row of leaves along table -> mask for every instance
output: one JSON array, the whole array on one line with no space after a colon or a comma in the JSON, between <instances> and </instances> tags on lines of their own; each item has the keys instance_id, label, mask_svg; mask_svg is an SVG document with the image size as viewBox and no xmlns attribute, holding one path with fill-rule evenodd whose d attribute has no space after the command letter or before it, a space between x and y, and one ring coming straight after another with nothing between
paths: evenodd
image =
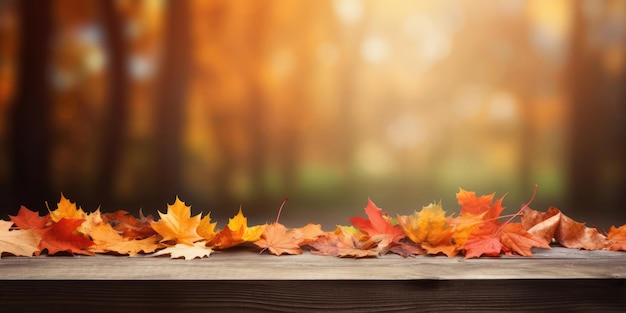
<instances>
[{"instance_id":1,"label":"row of leaves along table","mask_svg":"<svg viewBox=\"0 0 626 313\"><path fill-rule=\"evenodd\" d=\"M77 256L2 257L0 263L0 312L254 312L263 311L286 312L305 312L454 311L536 311L597 312L626 311L626 252L584 251L554 247L550 250L538 249L532 257L510 257L467 259L461 257L423 256L404 258L394 255L363 259L340 258L310 254L277 256L259 253L244 248L226 253L214 253L208 258L188 260L141 256L133 257L103 255Z\"/></svg>"}]
</instances>

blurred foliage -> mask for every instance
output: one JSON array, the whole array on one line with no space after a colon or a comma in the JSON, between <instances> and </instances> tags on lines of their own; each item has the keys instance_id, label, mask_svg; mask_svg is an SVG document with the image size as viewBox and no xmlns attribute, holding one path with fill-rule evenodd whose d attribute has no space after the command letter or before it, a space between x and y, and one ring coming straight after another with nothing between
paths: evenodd
<instances>
[{"instance_id":1,"label":"blurred foliage","mask_svg":"<svg viewBox=\"0 0 626 313\"><path fill-rule=\"evenodd\" d=\"M505 204L515 209L531 194L534 183L540 186L535 206L556 205L583 219L592 210L602 210L607 219L624 217L625 157L625 125L626 1L407 1L384 2L351 0L287 1L116 0L113 12L104 11L106 0L54 0L52 13L54 24L49 62L51 133L43 134L50 141L49 177L43 177L49 195L62 192L89 208L155 211L166 207L178 195L198 210L215 212L215 217L230 216L242 204L253 218L269 220L285 196L291 198L284 218L329 219L360 214L369 196L382 206L404 214L440 198L449 211L455 207L454 193L461 187L482 192L507 193ZM19 1L0 1L0 179L4 212L14 213L25 200L14 197L10 187L16 170L11 143L24 137L13 130L11 111L17 104L20 51L20 10ZM118 21L123 36L116 42L110 40L113 27L106 21ZM172 85L183 85L184 96L171 96ZM166 59L171 56L190 61L187 67ZM117 73L114 66L122 55L125 71ZM32 199L43 210L43 201L55 202L56 198ZM578 125L580 117L590 121L582 131ZM170 167L175 170L162 178L161 172ZM122 102L110 104L116 92ZM164 139L173 149L162 151ZM175 41L188 35L189 43ZM177 5L183 13L171 14Z\"/></svg>"}]
</instances>

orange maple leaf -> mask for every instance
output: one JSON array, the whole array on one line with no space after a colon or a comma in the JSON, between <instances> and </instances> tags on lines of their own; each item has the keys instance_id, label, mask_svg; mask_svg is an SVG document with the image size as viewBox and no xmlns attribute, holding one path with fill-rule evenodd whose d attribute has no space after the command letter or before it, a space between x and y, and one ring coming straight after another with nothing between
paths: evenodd
<instances>
[{"instance_id":1,"label":"orange maple leaf","mask_svg":"<svg viewBox=\"0 0 626 313\"><path fill-rule=\"evenodd\" d=\"M459 205L461 205L461 209L460 216L469 213L475 215L483 215L483 223L480 228L472 232L471 237L479 237L493 234L495 231L501 227L501 223L497 220L504 209L502 206L503 197L499 199L494 203L492 203L495 193L488 195L484 195L477 198L475 192L470 192L460 188L460 191L456 195Z\"/></svg>"},{"instance_id":2,"label":"orange maple leaf","mask_svg":"<svg viewBox=\"0 0 626 313\"><path fill-rule=\"evenodd\" d=\"M209 246L213 246L220 249L224 249L239 245L245 242L254 242L260 239L262 233L264 232L266 225L260 225L249 227L247 225L247 219L243 214L240 207L238 214L229 220L229 222L224 229L215 235L213 240L209 242Z\"/></svg>"},{"instance_id":3,"label":"orange maple leaf","mask_svg":"<svg viewBox=\"0 0 626 313\"><path fill-rule=\"evenodd\" d=\"M294 237L295 238L300 240L299 245L302 246L317 239L317 238L326 233L322 229L320 224L309 223L303 227L297 228L293 228L291 231Z\"/></svg>"},{"instance_id":4,"label":"orange maple leaf","mask_svg":"<svg viewBox=\"0 0 626 313\"><path fill-rule=\"evenodd\" d=\"M61 198L57 205L57 209L53 211L50 211L50 217L53 222L57 222L64 218L67 219L84 219L88 216L81 208L77 208L76 204L69 201L69 199L65 198L63 194L61 194Z\"/></svg>"},{"instance_id":5,"label":"orange maple leaf","mask_svg":"<svg viewBox=\"0 0 626 313\"><path fill-rule=\"evenodd\" d=\"M476 215L471 213L466 212L456 217L449 217L449 224L453 226L451 237L451 241L454 246L458 249L462 249L465 244L470 237L475 231L483 226L484 222L484 217L485 213L480 214Z\"/></svg>"},{"instance_id":6,"label":"orange maple leaf","mask_svg":"<svg viewBox=\"0 0 626 313\"><path fill-rule=\"evenodd\" d=\"M538 238L524 229L521 223L511 223L504 226L501 231L500 242L502 243L503 249L507 254L514 252L523 256L532 256L531 248L534 247L550 249L549 244L545 243L542 238Z\"/></svg>"},{"instance_id":7,"label":"orange maple leaf","mask_svg":"<svg viewBox=\"0 0 626 313\"><path fill-rule=\"evenodd\" d=\"M145 253L150 253L155 251L162 246L159 242L161 238L156 235L141 239L132 239L121 236L109 223L102 223L92 227L89 234L95 245L90 250L97 253L115 252L119 254L133 256L143 251Z\"/></svg>"},{"instance_id":8,"label":"orange maple leaf","mask_svg":"<svg viewBox=\"0 0 626 313\"><path fill-rule=\"evenodd\" d=\"M191 245L196 241L204 239L200 236L199 236L196 230L200 222L201 213L195 216L191 216L191 207L186 205L177 196L175 202L171 205L168 204L167 214L158 212L161 218L158 222L151 222L151 226L157 233L163 237L162 242L169 241Z\"/></svg>"},{"instance_id":9,"label":"orange maple leaf","mask_svg":"<svg viewBox=\"0 0 626 313\"><path fill-rule=\"evenodd\" d=\"M299 232L288 231L286 227L278 222L275 222L266 226L259 240L255 241L254 244L264 249L260 252L264 252L267 248L271 253L276 255L287 254L301 254L302 250L300 247L300 243L304 240Z\"/></svg>"},{"instance_id":10,"label":"orange maple leaf","mask_svg":"<svg viewBox=\"0 0 626 313\"><path fill-rule=\"evenodd\" d=\"M438 244L446 238L450 239L450 233L452 229L445 215L446 212L442 210L441 203L437 204L433 203L424 207L418 213L416 210L412 216L397 216L398 223L402 228L407 237L417 244L425 243L434 246Z\"/></svg>"},{"instance_id":11,"label":"orange maple leaf","mask_svg":"<svg viewBox=\"0 0 626 313\"><path fill-rule=\"evenodd\" d=\"M45 217L40 217L38 212L31 211L24 206L21 206L16 216L10 216L10 218L15 225L21 229L25 230L28 229L43 229L46 225L49 220L49 215L43 216Z\"/></svg>"},{"instance_id":12,"label":"orange maple leaf","mask_svg":"<svg viewBox=\"0 0 626 313\"><path fill-rule=\"evenodd\" d=\"M421 244L428 254L438 254L442 253L449 257L456 256L460 250L464 248L465 244L472 234L484 224L483 218L485 213L476 215L466 212L456 217L448 216L448 223L452 228L449 233L449 237L443 238L438 244L432 245L427 243Z\"/></svg>"},{"instance_id":13,"label":"orange maple leaf","mask_svg":"<svg viewBox=\"0 0 626 313\"><path fill-rule=\"evenodd\" d=\"M516 217L521 215L528 209L528 205L532 202L536 194L536 185L533 195L528 203L522 205L520 210L503 223L496 221L503 209L501 205L502 198L492 205L487 208L487 201L491 200L492 196L476 198L474 194L466 192L459 201L459 203L480 203L474 207L480 207L480 209L466 211L461 213L473 212L476 214L486 214L485 216L495 216L493 220L483 220L484 224L477 232L473 232L468 239L463 247L465 251L465 258L469 258L478 257L482 255L493 256L499 256L501 252L510 253L514 251L522 255L532 256L531 247L547 247L547 244L542 241L542 239L530 234L524 230L521 224L517 225L511 225L510 222Z\"/></svg>"},{"instance_id":14,"label":"orange maple leaf","mask_svg":"<svg viewBox=\"0 0 626 313\"><path fill-rule=\"evenodd\" d=\"M617 251L626 251L626 224L617 228L612 225L607 235L607 237L610 241L607 247L608 250Z\"/></svg>"}]
</instances>

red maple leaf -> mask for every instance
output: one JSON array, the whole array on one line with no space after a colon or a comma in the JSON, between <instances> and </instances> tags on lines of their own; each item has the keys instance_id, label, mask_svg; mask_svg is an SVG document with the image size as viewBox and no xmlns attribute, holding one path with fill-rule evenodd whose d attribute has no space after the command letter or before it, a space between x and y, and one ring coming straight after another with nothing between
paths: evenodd
<instances>
[{"instance_id":1,"label":"red maple leaf","mask_svg":"<svg viewBox=\"0 0 626 313\"><path fill-rule=\"evenodd\" d=\"M365 232L370 236L386 235L384 237L388 238L392 242L399 242L399 240L405 237L404 231L397 225L393 225L390 223L390 219L387 213L383 213L383 211L375 205L375 203L368 199L368 204L365 209L364 209L368 218L360 216L353 217L348 219L354 226Z\"/></svg>"},{"instance_id":2,"label":"red maple leaf","mask_svg":"<svg viewBox=\"0 0 626 313\"><path fill-rule=\"evenodd\" d=\"M480 236L467 241L464 247L465 253L465 258L481 257L481 255L492 256L499 256L502 249L502 245L498 236Z\"/></svg>"},{"instance_id":3,"label":"red maple leaf","mask_svg":"<svg viewBox=\"0 0 626 313\"><path fill-rule=\"evenodd\" d=\"M45 215L44 217L40 217L38 212L31 211L24 206L21 206L18 212L17 216L10 216L11 221L18 227L25 230L28 229L43 229L49 220L49 214Z\"/></svg>"},{"instance_id":4,"label":"red maple leaf","mask_svg":"<svg viewBox=\"0 0 626 313\"><path fill-rule=\"evenodd\" d=\"M82 236L75 234L75 230L86 220L82 219L67 219L63 218L45 229L38 230L38 234L42 237L39 247L40 251L47 249L49 255L64 251L73 254L93 255L93 253L85 249L95 244L90 240Z\"/></svg>"}]
</instances>

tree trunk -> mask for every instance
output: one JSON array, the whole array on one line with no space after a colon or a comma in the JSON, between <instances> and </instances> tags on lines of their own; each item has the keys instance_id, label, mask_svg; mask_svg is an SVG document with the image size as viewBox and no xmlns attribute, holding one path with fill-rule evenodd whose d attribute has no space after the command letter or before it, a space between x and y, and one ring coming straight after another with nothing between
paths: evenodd
<instances>
[{"instance_id":1,"label":"tree trunk","mask_svg":"<svg viewBox=\"0 0 626 313\"><path fill-rule=\"evenodd\" d=\"M51 115L51 92L49 84L49 75L51 56L50 41L53 30L53 1L19 1L18 5L20 24L20 55L18 80L16 94L11 114L12 130L11 128L13 165L11 181L14 206L10 209L17 211L19 205L24 205L33 210L45 210L44 202L55 198L49 189L50 177L50 158L52 130Z\"/></svg>"},{"instance_id":2,"label":"tree trunk","mask_svg":"<svg viewBox=\"0 0 626 313\"><path fill-rule=\"evenodd\" d=\"M169 1L166 8L164 47L157 92L156 119L155 128L154 159L155 163L154 172L156 185L155 192L153 196L156 201L172 203L176 195L180 195L182 184L181 174L182 168L182 150L183 122L191 63L191 59L190 21L190 1L186 0Z\"/></svg>"},{"instance_id":3,"label":"tree trunk","mask_svg":"<svg viewBox=\"0 0 626 313\"><path fill-rule=\"evenodd\" d=\"M123 25L124 21L117 9L115 1L101 0L98 5L102 13L102 19L105 32L105 46L108 53L108 95L104 124L101 141L101 160L96 180L99 187L96 193L100 201L111 202L114 196L114 186L116 174L118 170L122 156L127 126L129 99L128 101L130 83L126 65L128 52L126 43L123 36Z\"/></svg>"},{"instance_id":4,"label":"tree trunk","mask_svg":"<svg viewBox=\"0 0 626 313\"><path fill-rule=\"evenodd\" d=\"M256 209L266 209L271 201L264 183L264 177L266 168L268 164L267 159L268 153L267 148L269 144L270 137L268 131L267 101L262 89L261 74L264 55L263 39L267 36L268 22L268 16L272 3L268 2L259 2L254 4L254 19L249 22L248 37L249 54L246 56L250 68L248 80L249 95L248 99L245 125L247 134L245 135L249 138L251 155L249 159L250 179L253 185L254 193L252 201Z\"/></svg>"},{"instance_id":5,"label":"tree trunk","mask_svg":"<svg viewBox=\"0 0 626 313\"><path fill-rule=\"evenodd\" d=\"M626 216L622 209L626 185L624 160L625 156L625 119L623 77L611 77L602 66L602 53L606 51L608 44L604 43L594 47L588 43L593 36L590 32L597 31L608 26L599 20L593 20L593 26L583 14L583 4L578 0L574 5L574 12L572 38L568 71L571 103L569 185L568 199L571 210L584 217L599 216L609 224L615 219Z\"/></svg>"}]
</instances>

